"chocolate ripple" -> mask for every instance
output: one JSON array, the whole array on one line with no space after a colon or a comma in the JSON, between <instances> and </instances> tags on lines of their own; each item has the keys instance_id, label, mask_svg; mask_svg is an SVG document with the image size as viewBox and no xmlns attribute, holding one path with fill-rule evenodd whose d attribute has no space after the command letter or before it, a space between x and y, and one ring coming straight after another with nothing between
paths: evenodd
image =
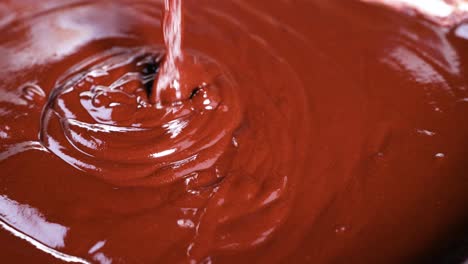
<instances>
[{"instance_id":1,"label":"chocolate ripple","mask_svg":"<svg viewBox=\"0 0 468 264\"><path fill-rule=\"evenodd\" d=\"M231 143L233 130L238 126L240 118L237 96L234 92L235 83L229 75L222 71L221 67L208 58L198 54L190 58L203 66L201 82L193 88L193 93L180 104L160 109L151 104L149 97L155 74L158 70L163 51L144 47L118 48L95 55L80 63L67 72L61 77L52 91L43 113L40 138L44 145L53 153L71 165L115 185L124 186L159 186L179 180L196 172L211 168Z\"/></svg>"}]
</instances>

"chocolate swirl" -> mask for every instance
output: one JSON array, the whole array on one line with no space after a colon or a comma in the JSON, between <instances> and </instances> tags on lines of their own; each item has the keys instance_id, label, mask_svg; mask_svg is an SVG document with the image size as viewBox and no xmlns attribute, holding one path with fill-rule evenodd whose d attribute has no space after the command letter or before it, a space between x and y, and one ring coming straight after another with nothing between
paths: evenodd
<instances>
[{"instance_id":1,"label":"chocolate swirl","mask_svg":"<svg viewBox=\"0 0 468 264\"><path fill-rule=\"evenodd\" d=\"M240 117L236 96L233 92L234 82L218 65L209 59L198 54L188 59L197 60L200 83L194 87L189 97L177 105L159 109L150 103L151 87L161 59L161 50L137 47L137 48L116 48L94 56L68 71L58 83L52 92L42 117L41 140L49 150L73 166L113 184L121 186L159 186L179 180L195 172L211 168L217 161L231 142L232 132L238 125Z\"/></svg>"}]
</instances>

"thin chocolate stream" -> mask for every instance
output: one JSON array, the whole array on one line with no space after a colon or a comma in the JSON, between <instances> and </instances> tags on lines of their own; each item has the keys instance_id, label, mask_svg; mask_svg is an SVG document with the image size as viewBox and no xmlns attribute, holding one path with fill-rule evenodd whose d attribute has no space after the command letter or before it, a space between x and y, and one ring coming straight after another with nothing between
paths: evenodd
<instances>
[{"instance_id":1,"label":"thin chocolate stream","mask_svg":"<svg viewBox=\"0 0 468 264\"><path fill-rule=\"evenodd\" d=\"M169 105L176 102L179 102L183 99L182 94L182 87L184 84L182 82L180 65L184 59L182 48L183 27L182 6L182 0L165 0L165 7L163 23L163 31L164 41L166 49L166 53L162 64L157 75L153 90L152 101L157 107L163 107L163 105Z\"/></svg>"}]
</instances>

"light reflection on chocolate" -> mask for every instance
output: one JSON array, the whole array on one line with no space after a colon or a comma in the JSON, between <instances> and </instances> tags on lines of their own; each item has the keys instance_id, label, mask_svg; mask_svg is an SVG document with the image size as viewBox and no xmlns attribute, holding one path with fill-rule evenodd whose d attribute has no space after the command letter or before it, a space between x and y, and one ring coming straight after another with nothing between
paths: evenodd
<instances>
[{"instance_id":1,"label":"light reflection on chocolate","mask_svg":"<svg viewBox=\"0 0 468 264\"><path fill-rule=\"evenodd\" d=\"M144 0L94 1L18 1L0 4L1 24L0 47L0 196L2 262L46 262L50 255L64 261L83 263L298 263L413 263L434 253L433 249L454 235L467 220L466 190L468 114L466 24L457 20L441 24L416 12L403 12L388 7L356 1L326 0L270 1L264 0L184 1L184 62L179 69L186 75L185 90L175 102L157 107L152 95L155 80L166 53L161 28L164 2ZM21 238L32 245L18 243Z\"/></svg>"}]
</instances>

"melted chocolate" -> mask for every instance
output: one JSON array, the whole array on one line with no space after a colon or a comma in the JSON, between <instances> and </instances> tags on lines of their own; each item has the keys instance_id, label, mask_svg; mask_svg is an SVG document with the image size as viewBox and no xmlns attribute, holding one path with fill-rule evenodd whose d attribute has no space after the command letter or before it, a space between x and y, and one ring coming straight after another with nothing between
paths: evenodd
<instances>
[{"instance_id":1,"label":"melted chocolate","mask_svg":"<svg viewBox=\"0 0 468 264\"><path fill-rule=\"evenodd\" d=\"M399 12L385 7L350 1L185 0L181 12L185 27L183 60L174 55L182 90L158 80L168 72L171 51L166 51L161 26L164 17L162 1L44 1L1 4L0 69L0 251L1 262L152 263L351 263L414 263L431 255L467 222L466 206L468 111L468 25L462 21L451 26L441 25L413 12Z\"/></svg>"}]
</instances>

